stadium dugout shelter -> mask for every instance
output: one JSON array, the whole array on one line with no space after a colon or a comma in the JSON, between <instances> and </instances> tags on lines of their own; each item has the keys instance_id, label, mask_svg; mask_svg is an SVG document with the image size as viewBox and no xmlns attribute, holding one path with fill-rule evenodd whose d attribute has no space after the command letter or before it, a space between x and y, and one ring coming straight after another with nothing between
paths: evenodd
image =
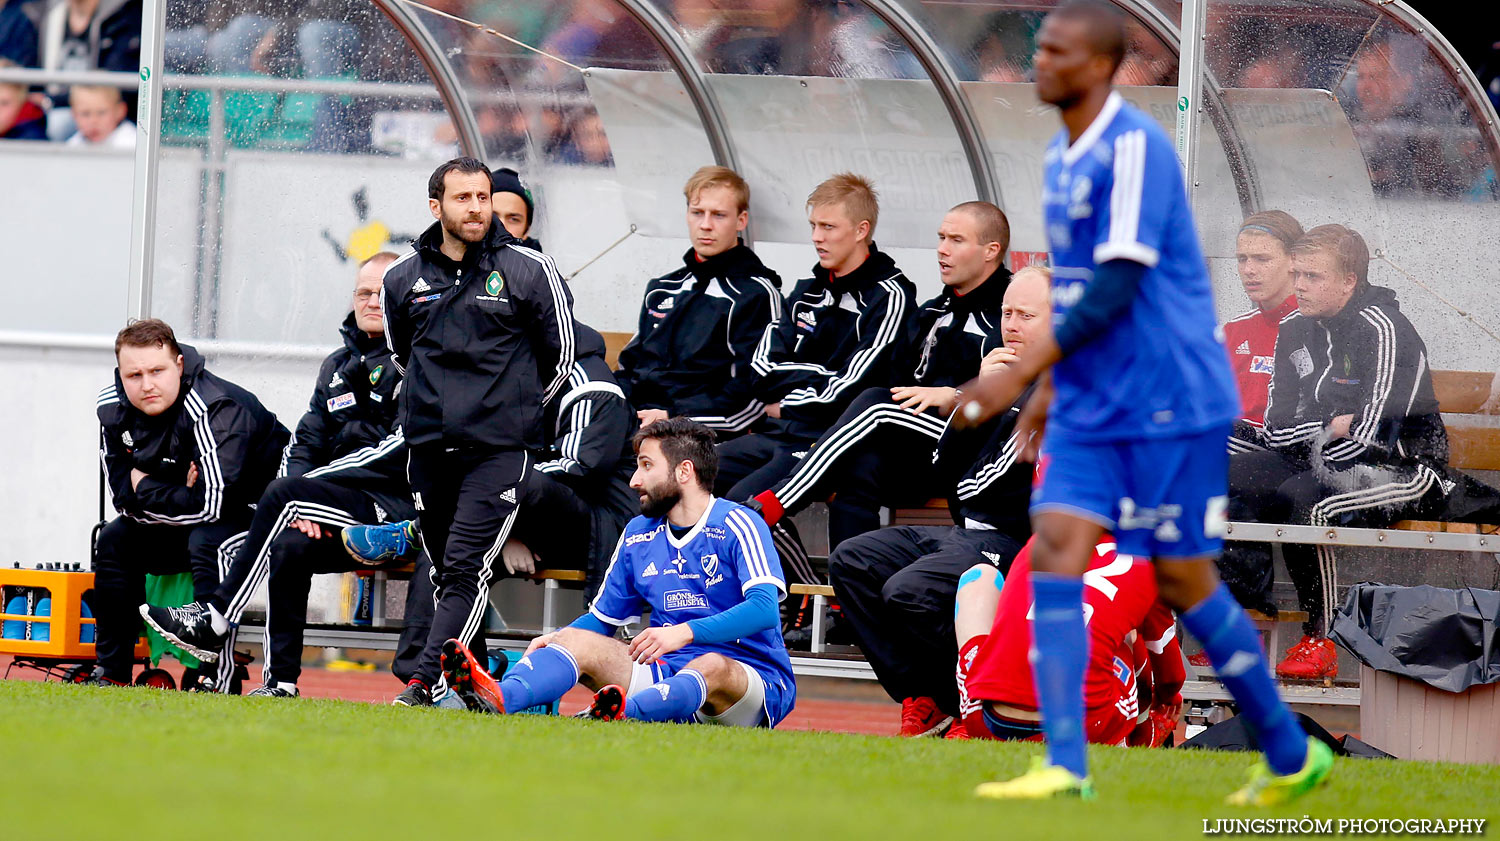
<instances>
[{"instance_id":1,"label":"stadium dugout shelter","mask_svg":"<svg viewBox=\"0 0 1500 841\"><path fill-rule=\"evenodd\" d=\"M206 355L215 370L251 388L289 424L301 415L320 359L333 348L358 261L381 248L401 249L430 222L424 185L435 164L461 153L522 172L537 202L532 231L569 278L578 317L606 334L616 352L634 329L644 281L674 268L685 251L682 184L702 164L733 166L753 187L747 243L785 279L803 277L812 263L803 199L827 175L848 169L871 177L883 200L876 239L928 298L939 288L933 236L945 210L966 199L992 200L1010 215L1013 267L1046 259L1039 209L1043 149L1058 125L1027 82L1035 30L1052 3L859 0L843 4L598 0L471 5L473 21L408 0L377 0L345 21L306 20L287 5L276 49L252 56L192 17L200 5L145 0L141 67L131 74L0 69L0 80L38 86L115 85L135 98L139 127L133 152L17 142L0 145L0 228L10 238L0 311L0 358L16 373L7 403L0 504L9 525L7 565L86 559L99 494L93 397L109 377L112 335L128 317L160 316ZM1355 228L1371 246L1371 282L1392 288L1426 344L1459 469L1500 470L1500 417L1486 413L1500 353L1500 129L1484 91L1447 40L1401 0L1191 0L1178 4L1116 0L1131 29L1118 89L1176 136L1224 320L1248 308L1236 276L1235 237L1242 219L1258 210L1285 209L1307 226L1335 222ZM1493 586L1500 525L1407 524L1381 530L1233 523L1229 538L1334 544L1342 580ZM495 600L512 627L542 627L537 589L522 582L499 587ZM337 579L314 589L313 616L337 621ZM567 616L582 603L573 590L549 583L549 616ZM798 660L803 673L858 674L811 655ZM253 10L227 0L220 15L231 23Z\"/></svg>"}]
</instances>

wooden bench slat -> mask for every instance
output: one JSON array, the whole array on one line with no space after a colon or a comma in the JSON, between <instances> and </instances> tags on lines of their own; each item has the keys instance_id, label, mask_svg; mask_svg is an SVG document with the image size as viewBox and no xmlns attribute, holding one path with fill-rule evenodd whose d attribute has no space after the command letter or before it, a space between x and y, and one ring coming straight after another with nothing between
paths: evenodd
<instances>
[{"instance_id":1,"label":"wooden bench slat","mask_svg":"<svg viewBox=\"0 0 1500 841\"><path fill-rule=\"evenodd\" d=\"M1490 372L1451 371L1433 370L1432 375L1434 390L1442 412L1460 414L1475 414L1488 397L1491 391L1494 374Z\"/></svg>"},{"instance_id":2,"label":"wooden bench slat","mask_svg":"<svg viewBox=\"0 0 1500 841\"><path fill-rule=\"evenodd\" d=\"M794 583L787 586L789 595L819 595L831 598L835 596L833 587L828 585L816 585L808 584Z\"/></svg>"}]
</instances>

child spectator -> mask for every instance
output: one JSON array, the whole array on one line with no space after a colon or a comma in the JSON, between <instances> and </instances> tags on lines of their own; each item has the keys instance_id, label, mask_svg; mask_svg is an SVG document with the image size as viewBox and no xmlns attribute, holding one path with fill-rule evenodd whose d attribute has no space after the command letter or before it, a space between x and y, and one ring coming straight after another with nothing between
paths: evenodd
<instances>
[{"instance_id":1,"label":"child spectator","mask_svg":"<svg viewBox=\"0 0 1500 841\"><path fill-rule=\"evenodd\" d=\"M127 106L118 88L107 86L92 86L74 85L71 91L72 114L79 129L66 141L68 145L102 146L106 148L133 149L136 141L136 125L126 118Z\"/></svg>"},{"instance_id":2,"label":"child spectator","mask_svg":"<svg viewBox=\"0 0 1500 841\"><path fill-rule=\"evenodd\" d=\"M11 140L46 140L45 128L46 124L45 113L37 104L28 100L26 86L22 84L0 82L0 139ZM15 66L10 62L0 59L0 67Z\"/></svg>"}]
</instances>

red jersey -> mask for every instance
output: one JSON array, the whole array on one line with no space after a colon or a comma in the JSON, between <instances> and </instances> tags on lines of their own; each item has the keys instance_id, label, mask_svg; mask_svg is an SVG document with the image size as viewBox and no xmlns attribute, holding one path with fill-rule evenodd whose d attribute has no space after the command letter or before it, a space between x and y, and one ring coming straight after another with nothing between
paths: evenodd
<instances>
[{"instance_id":1,"label":"red jersey","mask_svg":"<svg viewBox=\"0 0 1500 841\"><path fill-rule=\"evenodd\" d=\"M1275 349L1281 320L1297 310L1296 296L1289 296L1277 309L1269 313L1256 308L1233 319L1224 325L1225 340L1242 402L1241 418L1257 426L1263 426L1269 388L1274 370Z\"/></svg>"},{"instance_id":2,"label":"red jersey","mask_svg":"<svg viewBox=\"0 0 1500 841\"><path fill-rule=\"evenodd\" d=\"M1090 652L1085 684L1085 707L1091 711L1112 707L1126 695L1133 696L1135 690L1134 672L1140 666L1126 637L1135 629L1152 655L1175 653L1175 621L1170 610L1157 599L1154 570L1149 560L1116 554L1113 539L1107 536L1097 546L1084 577L1084 615L1090 636ZM968 673L966 690L971 699L994 701L1020 709L1037 709L1030 658L1033 604L1028 543L1014 561L1002 587L998 608L989 638L982 644ZM1152 657L1152 665L1160 664L1164 673L1172 670L1171 656ZM1181 677L1165 674L1159 677L1164 682L1181 681ZM1180 661L1174 668L1181 674ZM1125 700L1133 706L1134 697Z\"/></svg>"}]
</instances>

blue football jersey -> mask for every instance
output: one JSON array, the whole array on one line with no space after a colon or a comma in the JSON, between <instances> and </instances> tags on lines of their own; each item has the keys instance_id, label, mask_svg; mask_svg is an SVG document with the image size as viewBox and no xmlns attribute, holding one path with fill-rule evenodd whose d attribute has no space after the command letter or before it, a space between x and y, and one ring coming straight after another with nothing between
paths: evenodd
<instances>
[{"instance_id":1,"label":"blue football jersey","mask_svg":"<svg viewBox=\"0 0 1500 841\"><path fill-rule=\"evenodd\" d=\"M589 609L593 616L606 624L619 626L639 619L643 607L650 607L650 626L668 626L718 614L743 602L745 591L758 584L773 584L784 599L786 586L780 562L764 519L743 506L716 497L693 528L680 540L673 536L664 518L636 517L627 525L608 568L601 589ZM674 673L702 653L715 652L749 665L787 692L795 692L795 680L779 626L731 642L716 644L692 643L664 658Z\"/></svg>"},{"instance_id":2,"label":"blue football jersey","mask_svg":"<svg viewBox=\"0 0 1500 841\"><path fill-rule=\"evenodd\" d=\"M1061 326L1093 277L1096 265L1122 258L1148 267L1128 314L1053 367L1055 395L1049 416L1049 432L1081 440L1110 441L1186 436L1229 423L1238 415L1238 396L1215 312L1210 280L1187 197L1183 176L1171 142L1155 120L1112 93L1099 116L1070 148L1066 128L1049 145L1045 159L1044 215L1054 270L1052 291L1054 330Z\"/></svg>"}]
</instances>

